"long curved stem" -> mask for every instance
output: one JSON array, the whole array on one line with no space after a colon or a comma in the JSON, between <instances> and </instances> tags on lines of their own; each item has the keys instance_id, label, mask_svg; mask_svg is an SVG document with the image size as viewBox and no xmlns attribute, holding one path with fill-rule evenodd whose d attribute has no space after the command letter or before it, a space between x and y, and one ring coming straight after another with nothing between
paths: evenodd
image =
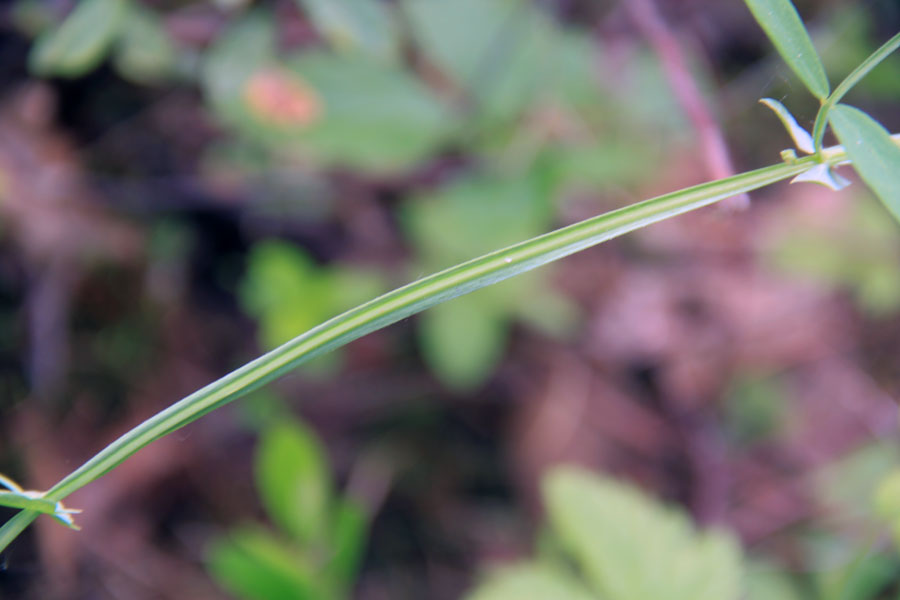
<instances>
[{"instance_id":1,"label":"long curved stem","mask_svg":"<svg viewBox=\"0 0 900 600\"><path fill-rule=\"evenodd\" d=\"M855 68L833 91L823 102L817 114L812 133L815 149L820 152L830 110L864 77L876 66L900 46L900 33L897 33Z\"/></svg>"},{"instance_id":2,"label":"long curved stem","mask_svg":"<svg viewBox=\"0 0 900 600\"><path fill-rule=\"evenodd\" d=\"M189 395L121 436L46 492L45 499L58 501L98 478L153 441L186 425L198 418L280 376L305 361L447 300L476 290L590 247L636 229L799 174L817 164L818 158L811 156L787 163L782 163L670 193L597 216L474 259L404 286L337 316ZM0 528L0 552L39 515L36 511L22 510ZM836 146L823 151L823 159L832 164L847 160L842 147Z\"/></svg>"}]
</instances>

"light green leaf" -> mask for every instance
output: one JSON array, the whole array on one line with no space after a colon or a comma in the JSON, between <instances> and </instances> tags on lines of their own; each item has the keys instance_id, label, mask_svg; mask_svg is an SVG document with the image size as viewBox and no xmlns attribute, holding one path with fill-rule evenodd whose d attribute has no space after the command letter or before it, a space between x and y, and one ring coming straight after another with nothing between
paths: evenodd
<instances>
[{"instance_id":1,"label":"light green leaf","mask_svg":"<svg viewBox=\"0 0 900 600\"><path fill-rule=\"evenodd\" d=\"M800 278L824 287L835 289L843 288L851 292L859 309L874 318L894 315L900 308L900 230L883 205L870 195L866 194L845 205L845 213L837 220L821 221L811 220L801 211L785 211L779 220L778 233L774 237L767 258L773 268L795 278Z\"/></svg>"},{"instance_id":2,"label":"light green leaf","mask_svg":"<svg viewBox=\"0 0 900 600\"><path fill-rule=\"evenodd\" d=\"M368 520L365 511L354 501L347 499L342 499L335 505L334 520L329 536L332 552L325 568L328 575L338 586L345 589L351 587L359 567L362 558L368 531Z\"/></svg>"},{"instance_id":3,"label":"light green leaf","mask_svg":"<svg viewBox=\"0 0 900 600\"><path fill-rule=\"evenodd\" d=\"M537 173L517 179L512 179L483 175L468 176L434 193L414 199L403 214L403 223L426 268L438 268L469 257L476 253L540 231L548 225L552 217L549 193ZM424 355L429 365L446 385L459 390L470 390L483 383L501 358L506 342L508 324L520 304L530 301L540 283L540 274L501 284L436 308L422 317L420 331Z\"/></svg>"},{"instance_id":4,"label":"light green leaf","mask_svg":"<svg viewBox=\"0 0 900 600\"><path fill-rule=\"evenodd\" d=\"M297 0L302 8L309 14L318 30L339 50L352 50L383 58L394 58L397 53L398 40L396 27L393 21L387 4L378 0Z\"/></svg>"},{"instance_id":5,"label":"light green leaf","mask_svg":"<svg viewBox=\"0 0 900 600\"><path fill-rule=\"evenodd\" d=\"M870 552L864 555L864 559L858 562L861 540L840 536L834 536L827 538L823 536L818 542L819 548L807 549L807 562L812 558L810 569L816 580L814 598L849 600L871 600L879 598L883 590L888 589L896 574L896 558L887 552Z\"/></svg>"},{"instance_id":6,"label":"light green leaf","mask_svg":"<svg viewBox=\"0 0 900 600\"><path fill-rule=\"evenodd\" d=\"M306 330L343 309L376 295L384 289L381 278L371 272L335 266L319 266L300 248L284 241L270 240L254 245L249 255L246 273L240 288L240 298L245 311L258 320L262 346L272 348L290 339L299 332ZM328 357L321 357L318 361L319 366L324 366Z\"/></svg>"},{"instance_id":7,"label":"light green leaf","mask_svg":"<svg viewBox=\"0 0 900 600\"><path fill-rule=\"evenodd\" d=\"M900 147L892 141L889 133L880 124L863 112L851 106L840 104L831 110L830 121L837 137L853 162L854 169L879 198L896 219L900 220Z\"/></svg>"},{"instance_id":8,"label":"light green leaf","mask_svg":"<svg viewBox=\"0 0 900 600\"><path fill-rule=\"evenodd\" d=\"M134 3L128 7L114 60L117 68L123 77L144 84L156 83L169 75L174 67L176 56L175 49L161 20L157 14L140 3Z\"/></svg>"},{"instance_id":9,"label":"light green leaf","mask_svg":"<svg viewBox=\"0 0 900 600\"><path fill-rule=\"evenodd\" d=\"M867 521L872 523L880 521L880 515L876 514L876 507L870 501L884 478L894 471L900 457L900 453L891 443L871 443L843 456L840 460L833 461L818 471L814 482L817 498L822 504L848 520L859 522ZM844 553L841 559L851 560L856 550L838 545L838 549Z\"/></svg>"},{"instance_id":10,"label":"light green leaf","mask_svg":"<svg viewBox=\"0 0 900 600\"><path fill-rule=\"evenodd\" d=\"M304 542L318 541L327 530L330 519L329 504L332 500L333 486L325 452L313 432L299 422L285 422L274 426L265 432L258 447L255 464L256 482L263 504L272 520L297 539Z\"/></svg>"},{"instance_id":11,"label":"light green leaf","mask_svg":"<svg viewBox=\"0 0 900 600\"><path fill-rule=\"evenodd\" d=\"M483 292L458 299L441 305L423 315L419 326L419 330L424 358L441 381L449 387L461 391L468 391L482 384L490 375L503 355L508 331L506 319L494 311L489 303L484 302Z\"/></svg>"},{"instance_id":12,"label":"light green leaf","mask_svg":"<svg viewBox=\"0 0 900 600\"><path fill-rule=\"evenodd\" d=\"M551 150L549 156L553 161L561 181L568 186L574 186L579 189L595 189L618 185L630 186L637 185L646 178L646 164L653 164L656 159L651 148L642 140L617 139L612 143L607 139L589 139L587 143L579 142L562 145Z\"/></svg>"},{"instance_id":13,"label":"light green leaf","mask_svg":"<svg viewBox=\"0 0 900 600\"><path fill-rule=\"evenodd\" d=\"M240 289L241 301L247 312L259 320L261 341L265 347L273 348L340 310L331 304L332 299L330 285L322 271L305 252L290 243L274 240L255 244L248 257L247 271Z\"/></svg>"},{"instance_id":14,"label":"light green leaf","mask_svg":"<svg viewBox=\"0 0 900 600\"><path fill-rule=\"evenodd\" d=\"M895 469L882 479L874 493L873 502L873 507L877 516L885 520L894 521L900 518L900 469Z\"/></svg>"},{"instance_id":15,"label":"light green leaf","mask_svg":"<svg viewBox=\"0 0 900 600\"><path fill-rule=\"evenodd\" d=\"M220 119L245 139L274 150L283 156L330 165L340 165L372 172L395 172L409 167L435 152L454 132L456 125L447 108L415 77L399 65L387 64L363 53L335 54L323 51L305 51L290 57L279 57L275 51L272 21L261 13L244 19L224 36L208 54L204 69L204 82L207 95Z\"/></svg>"},{"instance_id":16,"label":"light green leaf","mask_svg":"<svg viewBox=\"0 0 900 600\"><path fill-rule=\"evenodd\" d=\"M214 541L206 553L207 568L215 580L229 592L239 598L247 600L321 600L326 597L315 571L301 555L264 531L249 527L245 527L229 533L227 537Z\"/></svg>"},{"instance_id":17,"label":"light green leaf","mask_svg":"<svg viewBox=\"0 0 900 600\"><path fill-rule=\"evenodd\" d=\"M239 124L244 98L244 92L247 81L256 72L275 61L275 38L274 25L270 17L261 12L252 12L224 31L204 55L204 60L201 76L207 101L211 104L221 118L230 124Z\"/></svg>"},{"instance_id":18,"label":"light green leaf","mask_svg":"<svg viewBox=\"0 0 900 600\"><path fill-rule=\"evenodd\" d=\"M788 574L765 565L752 565L748 570L745 587L745 600L802 600L803 598Z\"/></svg>"},{"instance_id":19,"label":"light green leaf","mask_svg":"<svg viewBox=\"0 0 900 600\"><path fill-rule=\"evenodd\" d=\"M306 52L286 63L290 70L305 81L321 103L320 117L307 126L280 132L282 141L288 141L300 152L327 163L335 163L378 172L390 172L406 168L430 155L453 134L456 124L449 111L425 86L408 72L397 66L387 65L361 54L330 55L326 53Z\"/></svg>"},{"instance_id":20,"label":"light green leaf","mask_svg":"<svg viewBox=\"0 0 900 600\"><path fill-rule=\"evenodd\" d=\"M96 67L104 58L108 49L118 34L126 11L125 0L82 0L59 26L42 34L36 41L29 58L29 64L32 71L38 75L47 76L77 77Z\"/></svg>"},{"instance_id":21,"label":"light green leaf","mask_svg":"<svg viewBox=\"0 0 900 600\"><path fill-rule=\"evenodd\" d=\"M550 195L539 174L534 172L526 176L517 178L480 174L466 176L430 194L421 195L408 204L402 216L404 226L427 266L431 268L442 267L540 231L551 222L553 215Z\"/></svg>"},{"instance_id":22,"label":"light green leaf","mask_svg":"<svg viewBox=\"0 0 900 600\"><path fill-rule=\"evenodd\" d=\"M823 67L804 25L790 0L745 0L753 15L787 64L797 75L813 95L821 100L829 96L830 86Z\"/></svg>"},{"instance_id":23,"label":"light green leaf","mask_svg":"<svg viewBox=\"0 0 900 600\"><path fill-rule=\"evenodd\" d=\"M696 532L683 512L657 503L635 488L572 467L554 470L544 481L544 498L550 521L564 548L569 551L597 593L606 600L734 600L740 596L741 551L731 535L716 531Z\"/></svg>"},{"instance_id":24,"label":"light green leaf","mask_svg":"<svg viewBox=\"0 0 900 600\"><path fill-rule=\"evenodd\" d=\"M560 339L565 339L576 333L582 317L581 311L572 298L551 288L540 286L538 281L535 286L529 286L527 300L517 303L514 308L516 317L533 328L549 336Z\"/></svg>"},{"instance_id":25,"label":"light green leaf","mask_svg":"<svg viewBox=\"0 0 900 600\"><path fill-rule=\"evenodd\" d=\"M552 567L538 563L526 563L501 569L489 575L486 581L480 585L471 593L465 596L465 600L598 600L572 576Z\"/></svg>"},{"instance_id":26,"label":"light green leaf","mask_svg":"<svg viewBox=\"0 0 900 600\"><path fill-rule=\"evenodd\" d=\"M547 77L553 73L557 53L555 30L551 22L530 2L515 0L406 0L403 4L411 23L414 36L425 54L465 92L466 100L473 101L478 113L497 118L512 118L531 103L537 93L544 89Z\"/></svg>"}]
</instances>

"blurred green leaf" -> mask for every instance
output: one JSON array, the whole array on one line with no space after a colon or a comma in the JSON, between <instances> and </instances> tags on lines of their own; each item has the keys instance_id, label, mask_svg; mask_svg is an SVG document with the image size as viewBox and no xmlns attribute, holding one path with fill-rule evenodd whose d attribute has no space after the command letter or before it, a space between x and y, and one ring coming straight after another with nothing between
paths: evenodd
<instances>
[{"instance_id":1,"label":"blurred green leaf","mask_svg":"<svg viewBox=\"0 0 900 600\"><path fill-rule=\"evenodd\" d=\"M518 302L513 308L515 316L530 326L546 335L564 340L575 333L581 321L581 310L569 296L546 287L533 286L529 291L528 302Z\"/></svg>"},{"instance_id":2,"label":"blurred green leaf","mask_svg":"<svg viewBox=\"0 0 900 600\"><path fill-rule=\"evenodd\" d=\"M444 187L427 194L421 195L408 204L402 216L405 227L428 268L439 268L533 235L544 230L552 220L553 213L549 190L538 172L534 171L525 176L514 178L488 174L474 174L459 179Z\"/></svg>"},{"instance_id":3,"label":"blurred green leaf","mask_svg":"<svg viewBox=\"0 0 900 600\"><path fill-rule=\"evenodd\" d=\"M883 478L876 489L873 499L873 505L876 515L886 520L894 520L900 517L900 469L894 469Z\"/></svg>"},{"instance_id":4,"label":"blurred green leaf","mask_svg":"<svg viewBox=\"0 0 900 600\"><path fill-rule=\"evenodd\" d=\"M527 563L501 569L491 575L472 593L465 596L466 600L597 600L594 596L579 583L575 578L549 566L538 563Z\"/></svg>"},{"instance_id":5,"label":"blurred green leaf","mask_svg":"<svg viewBox=\"0 0 900 600\"><path fill-rule=\"evenodd\" d=\"M572 555L597 593L607 600L732 600L739 597L742 572L740 547L731 536L719 531L696 532L683 512L657 503L635 488L574 468L560 468L551 472L544 480L543 494L549 520L564 546Z\"/></svg>"},{"instance_id":6,"label":"blurred green leaf","mask_svg":"<svg viewBox=\"0 0 900 600\"><path fill-rule=\"evenodd\" d=\"M726 412L728 420L728 426L738 440L744 443L750 443L771 436L783 422L788 398L784 387L779 379L772 377L764 377L749 375L735 377L727 395Z\"/></svg>"},{"instance_id":7,"label":"blurred green leaf","mask_svg":"<svg viewBox=\"0 0 900 600\"><path fill-rule=\"evenodd\" d=\"M333 485L326 455L314 433L301 423L288 421L274 425L263 433L257 450L255 469L258 490L268 514L277 525L300 541L308 543L321 541L327 532L331 520L330 507L333 497Z\"/></svg>"},{"instance_id":8,"label":"blurred green leaf","mask_svg":"<svg viewBox=\"0 0 900 600\"><path fill-rule=\"evenodd\" d=\"M788 574L768 566L757 566L750 564L746 570L743 600L804 600L804 596L802 596Z\"/></svg>"},{"instance_id":9,"label":"blurred green leaf","mask_svg":"<svg viewBox=\"0 0 900 600\"><path fill-rule=\"evenodd\" d=\"M30 37L35 38L41 33L56 25L51 5L43 0L17 0L9 11L10 22L20 31Z\"/></svg>"},{"instance_id":10,"label":"blurred green leaf","mask_svg":"<svg viewBox=\"0 0 900 600\"><path fill-rule=\"evenodd\" d=\"M900 148L892 141L889 133L880 124L863 112L851 106L841 104L834 107L830 114L830 121L837 137L846 150L853 163L854 168L860 176L875 193L897 220L900 221Z\"/></svg>"},{"instance_id":11,"label":"blurred green leaf","mask_svg":"<svg viewBox=\"0 0 900 600\"><path fill-rule=\"evenodd\" d=\"M299 150L327 163L336 163L374 171L392 171L405 168L425 158L447 140L456 125L447 109L421 82L399 67L382 64L361 54L335 56L327 53L306 52L288 62L290 69L308 83L318 96L322 105L320 118L299 132L296 142Z\"/></svg>"},{"instance_id":12,"label":"blurred green leaf","mask_svg":"<svg viewBox=\"0 0 900 600\"><path fill-rule=\"evenodd\" d=\"M226 29L204 55L204 60L201 76L207 100L225 121L238 126L244 102L243 93L247 82L254 73L275 61L275 38L274 25L270 16L260 11L253 11Z\"/></svg>"},{"instance_id":13,"label":"blurred green leaf","mask_svg":"<svg viewBox=\"0 0 900 600\"><path fill-rule=\"evenodd\" d=\"M555 68L556 40L554 25L532 3L518 0L407 0L402 4L406 10L416 39L427 57L462 88L466 99L473 102L478 112L492 118L512 118L531 103L538 92L549 89L545 82Z\"/></svg>"},{"instance_id":14,"label":"blurred green leaf","mask_svg":"<svg viewBox=\"0 0 900 600\"><path fill-rule=\"evenodd\" d=\"M605 189L618 185L627 185L639 183L646 178L647 165L655 162L652 147L640 140L627 140L591 139L586 142L581 142L562 145L552 151L551 157L560 179L565 185L580 188L590 188L601 187Z\"/></svg>"},{"instance_id":15,"label":"blurred green leaf","mask_svg":"<svg viewBox=\"0 0 900 600\"><path fill-rule=\"evenodd\" d=\"M595 109L601 104L608 91L603 88L598 70L598 58L603 50L599 41L586 32L568 28L558 30L554 38L554 46L553 63L548 66L549 83L552 85L547 89L542 89L542 93L551 93L567 105L578 108Z\"/></svg>"},{"instance_id":16,"label":"blurred green leaf","mask_svg":"<svg viewBox=\"0 0 900 600\"><path fill-rule=\"evenodd\" d=\"M545 229L552 218L549 188L536 168L530 175L514 179L482 175L468 176L430 194L418 197L405 207L403 223L425 268L438 269L485 251L531 236ZM434 371L448 386L461 390L476 388L490 375L502 355L506 342L509 321L534 297L545 295L541 289L544 273L537 273L506 282L439 306L421 316L420 334L424 356ZM570 314L544 315L541 322L552 327L555 320L562 330ZM565 311L569 306L545 302L544 308Z\"/></svg>"},{"instance_id":17,"label":"blurred green leaf","mask_svg":"<svg viewBox=\"0 0 900 600\"><path fill-rule=\"evenodd\" d=\"M206 554L207 568L216 581L225 589L239 598L249 600L322 600L327 597L314 571L297 552L289 548L267 533L254 528L246 527L231 531L227 536L213 542Z\"/></svg>"},{"instance_id":18,"label":"blurred green leaf","mask_svg":"<svg viewBox=\"0 0 900 600\"><path fill-rule=\"evenodd\" d=\"M900 459L900 452L890 443L871 443L852 452L822 468L816 475L815 481L817 494L821 503L847 521L856 522L867 519L872 524L876 517L871 501L881 481L891 473ZM853 552L853 548L847 547L848 551Z\"/></svg>"},{"instance_id":19,"label":"blurred green leaf","mask_svg":"<svg viewBox=\"0 0 900 600\"><path fill-rule=\"evenodd\" d=\"M377 296L383 289L382 279L373 273L339 267L323 267L316 265L308 255L299 248L286 242L271 240L256 244L249 254L247 271L241 286L240 297L245 310L259 320L261 341L265 347L272 348L311 328L320 322L349 307Z\"/></svg>"},{"instance_id":20,"label":"blurred green leaf","mask_svg":"<svg viewBox=\"0 0 900 600\"><path fill-rule=\"evenodd\" d=\"M813 95L821 100L829 96L830 86L824 69L803 23L790 0L745 0L754 17L763 29L785 62L797 75Z\"/></svg>"},{"instance_id":21,"label":"blurred green leaf","mask_svg":"<svg viewBox=\"0 0 900 600\"><path fill-rule=\"evenodd\" d=\"M96 67L104 58L108 49L120 31L127 9L126 0L82 0L59 26L40 35L32 48L29 60L29 66L34 73L44 76L78 77Z\"/></svg>"},{"instance_id":22,"label":"blurred green leaf","mask_svg":"<svg viewBox=\"0 0 900 600\"><path fill-rule=\"evenodd\" d=\"M368 522L367 517L363 509L350 499L340 499L334 506L334 521L328 537L332 552L326 565L325 570L330 578L342 588L349 589L354 581L362 559L368 532Z\"/></svg>"},{"instance_id":23,"label":"blurred green leaf","mask_svg":"<svg viewBox=\"0 0 900 600\"><path fill-rule=\"evenodd\" d=\"M814 565L816 583L818 590L817 598L844 600L871 600L883 598L882 594L895 578L898 568L895 558L887 554L869 553L865 547L861 547L859 541L842 538L831 538L830 543L845 546L847 551L841 553L839 549L836 554L851 554L850 558L836 565L825 562ZM860 557L860 553L865 553L865 557Z\"/></svg>"},{"instance_id":24,"label":"blurred green leaf","mask_svg":"<svg viewBox=\"0 0 900 600\"><path fill-rule=\"evenodd\" d=\"M374 172L388 172L403 169L423 159L438 148L452 133L454 124L446 108L417 79L397 65L388 65L362 53L336 55L322 51L303 52L289 58L276 56L271 19L260 12L247 17L226 34L208 54L204 69L204 80L207 93L220 118L242 136L278 151L328 165L335 164Z\"/></svg>"},{"instance_id":25,"label":"blurred green leaf","mask_svg":"<svg viewBox=\"0 0 900 600\"><path fill-rule=\"evenodd\" d=\"M297 0L303 9L309 14L318 30L339 50L352 50L383 58L394 58L397 53L398 41L397 32L387 4L378 0Z\"/></svg>"},{"instance_id":26,"label":"blurred green leaf","mask_svg":"<svg viewBox=\"0 0 900 600\"><path fill-rule=\"evenodd\" d=\"M250 395L236 407L238 422L245 428L259 432L264 431L275 423L291 419L290 409L285 404L282 398L270 387L264 387Z\"/></svg>"},{"instance_id":27,"label":"blurred green leaf","mask_svg":"<svg viewBox=\"0 0 900 600\"><path fill-rule=\"evenodd\" d=\"M881 204L865 193L846 206L847 214L831 219L810 220L806 214L783 214L779 222L779 230L768 258L774 267L794 277L800 277L831 287L845 287L850 290L858 307L872 317L888 317L900 310L900 232Z\"/></svg>"},{"instance_id":28,"label":"blurred green leaf","mask_svg":"<svg viewBox=\"0 0 900 600\"><path fill-rule=\"evenodd\" d=\"M420 321L419 330L424 357L431 368L447 386L462 391L474 389L488 378L503 355L508 331L505 315L498 314L479 292L442 304L423 314Z\"/></svg>"},{"instance_id":29,"label":"blurred green leaf","mask_svg":"<svg viewBox=\"0 0 900 600\"><path fill-rule=\"evenodd\" d=\"M308 329L340 310L338 306L331 306L332 296L328 279L307 254L293 244L273 240L255 244L249 255L246 274L240 290L242 303L247 311L259 320L262 344L268 348L275 347Z\"/></svg>"},{"instance_id":30,"label":"blurred green leaf","mask_svg":"<svg viewBox=\"0 0 900 600\"><path fill-rule=\"evenodd\" d=\"M120 73L126 78L142 84L147 84L159 82L171 73L174 67L176 58L175 49L161 20L157 14L140 3L132 3L128 8L118 41L117 51L114 57L115 64Z\"/></svg>"}]
</instances>

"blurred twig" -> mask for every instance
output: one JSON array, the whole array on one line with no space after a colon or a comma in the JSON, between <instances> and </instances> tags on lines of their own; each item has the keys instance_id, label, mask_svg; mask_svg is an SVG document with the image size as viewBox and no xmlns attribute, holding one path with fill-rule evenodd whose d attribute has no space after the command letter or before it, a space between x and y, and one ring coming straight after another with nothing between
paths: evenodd
<instances>
[{"instance_id":1,"label":"blurred twig","mask_svg":"<svg viewBox=\"0 0 900 600\"><path fill-rule=\"evenodd\" d=\"M629 15L654 49L658 57L674 96L684 110L697 132L709 174L714 179L729 177L735 173L724 138L708 104L699 89L687 66L683 52L677 40L658 11L653 0L629 0L623 3ZM749 196L744 193L726 201L726 206L731 209L746 208L749 204Z\"/></svg>"}]
</instances>

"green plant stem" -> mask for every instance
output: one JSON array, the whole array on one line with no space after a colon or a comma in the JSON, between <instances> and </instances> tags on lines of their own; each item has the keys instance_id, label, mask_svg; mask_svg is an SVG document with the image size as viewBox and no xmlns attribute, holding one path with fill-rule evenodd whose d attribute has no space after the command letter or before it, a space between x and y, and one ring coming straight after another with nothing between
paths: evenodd
<instances>
[{"instance_id":1,"label":"green plant stem","mask_svg":"<svg viewBox=\"0 0 900 600\"><path fill-rule=\"evenodd\" d=\"M833 91L822 103L816 117L812 135L816 152L821 151L825 128L827 124L829 114L832 108L864 77L876 66L900 46L900 33L897 33L856 67Z\"/></svg>"},{"instance_id":2,"label":"green plant stem","mask_svg":"<svg viewBox=\"0 0 900 600\"><path fill-rule=\"evenodd\" d=\"M474 259L406 285L337 316L314 328L193 393L140 424L114 441L47 491L44 497L53 501L60 500L101 476L153 441L186 425L207 413L251 391L289 371L301 363L447 300L476 290L590 247L639 228L796 175L817 164L820 157L811 156L786 163L781 163L664 195L597 216ZM0 552L40 513L23 509L0 528ZM821 159L833 164L846 161L846 154L841 146L824 149Z\"/></svg>"}]
</instances>

